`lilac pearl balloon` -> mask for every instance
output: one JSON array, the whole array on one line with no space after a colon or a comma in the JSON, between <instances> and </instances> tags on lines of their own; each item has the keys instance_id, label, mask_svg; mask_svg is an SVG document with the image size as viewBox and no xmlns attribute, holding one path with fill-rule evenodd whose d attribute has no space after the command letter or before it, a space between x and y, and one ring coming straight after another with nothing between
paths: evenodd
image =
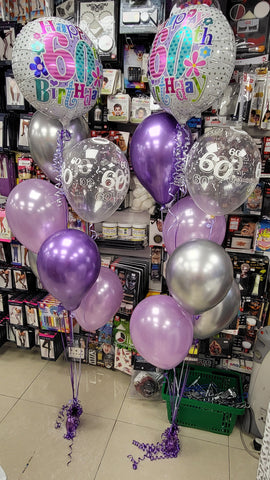
<instances>
[{"instance_id":1,"label":"lilac pearl balloon","mask_svg":"<svg viewBox=\"0 0 270 480\"><path fill-rule=\"evenodd\" d=\"M132 314L130 324L130 331L132 340L139 353L148 361L159 368L166 369L170 369L181 363L187 354L192 343L193 337L193 331L192 316L183 309L172 297L165 295L147 297L136 306Z\"/></svg>"},{"instance_id":2,"label":"lilac pearl balloon","mask_svg":"<svg viewBox=\"0 0 270 480\"><path fill-rule=\"evenodd\" d=\"M226 231L226 221L224 216L218 216L214 217L203 212L194 202L191 197L187 196L176 203L169 210L166 216L163 227L164 244L170 256L176 248L184 243L192 240L203 239L210 240L218 244L222 244Z\"/></svg>"}]
</instances>

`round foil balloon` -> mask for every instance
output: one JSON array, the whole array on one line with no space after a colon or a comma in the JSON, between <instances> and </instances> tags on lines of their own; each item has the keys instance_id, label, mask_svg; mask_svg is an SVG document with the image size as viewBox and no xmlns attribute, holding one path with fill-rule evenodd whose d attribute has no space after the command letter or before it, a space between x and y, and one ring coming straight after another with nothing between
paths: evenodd
<instances>
[{"instance_id":1,"label":"round foil balloon","mask_svg":"<svg viewBox=\"0 0 270 480\"><path fill-rule=\"evenodd\" d=\"M218 333L222 330L226 328L234 319L238 313L240 306L240 302L241 298L240 291L238 284L234 279L232 285L232 286L223 300L211 309L202 313L194 322L194 338L199 339L203 339L208 338Z\"/></svg>"},{"instance_id":2,"label":"round foil balloon","mask_svg":"<svg viewBox=\"0 0 270 480\"><path fill-rule=\"evenodd\" d=\"M12 67L15 79L23 95L37 110L61 121L65 125L70 120L81 116L93 107L99 95L103 80L102 65L95 49L87 35L78 27L66 20L54 17L42 17L26 24L16 38L12 56Z\"/></svg>"},{"instance_id":3,"label":"round foil balloon","mask_svg":"<svg viewBox=\"0 0 270 480\"><path fill-rule=\"evenodd\" d=\"M169 209L164 222L162 232L163 230L164 241L166 249L170 256L176 248L186 242L197 239L203 239L210 240L219 244L222 244L225 236L226 228L226 221L224 216L211 217L213 216L204 213L194 202L191 197L187 196L177 202Z\"/></svg>"},{"instance_id":4,"label":"round foil balloon","mask_svg":"<svg viewBox=\"0 0 270 480\"><path fill-rule=\"evenodd\" d=\"M32 118L29 127L29 142L30 152L33 159L52 182L57 183L57 173L53 161L53 157L57 147L57 132L62 129L62 125L57 119L51 118L49 116L37 111ZM82 140L88 138L90 135L90 129L85 119L83 117L70 120L72 121L66 126L71 136L70 140L64 142L64 153L73 146Z\"/></svg>"},{"instance_id":5,"label":"round foil balloon","mask_svg":"<svg viewBox=\"0 0 270 480\"><path fill-rule=\"evenodd\" d=\"M231 212L240 206L251 194L258 183L261 171L261 156L258 148L253 140L246 132L237 130L233 128L215 128L200 137L195 143L189 152L186 167L186 180L189 193L198 207L208 214L215 215L223 215Z\"/></svg>"},{"instance_id":6,"label":"round foil balloon","mask_svg":"<svg viewBox=\"0 0 270 480\"><path fill-rule=\"evenodd\" d=\"M216 99L221 95L229 83L235 63L235 42L232 30L224 15L218 9L210 8L206 5L192 5L185 8L177 15L171 16L165 23L154 39L149 58L148 69L149 85L155 100L162 108L172 114L179 123L184 123L192 116L198 115L213 104Z\"/></svg>"},{"instance_id":7,"label":"round foil balloon","mask_svg":"<svg viewBox=\"0 0 270 480\"><path fill-rule=\"evenodd\" d=\"M231 260L229 256L222 247L215 243L208 240L200 239L184 243L175 249L168 261L166 269L166 279L169 291L172 296L184 309L193 314L197 314L209 310L220 302L225 296L231 287L233 280L233 269Z\"/></svg>"},{"instance_id":8,"label":"round foil balloon","mask_svg":"<svg viewBox=\"0 0 270 480\"><path fill-rule=\"evenodd\" d=\"M129 186L130 177L129 166L126 158L118 146L106 139L102 138L89 138L80 142L71 149L65 156L62 171L62 178L63 188L67 199L71 206L80 218L91 223L103 221L112 215L120 205L126 196Z\"/></svg>"}]
</instances>

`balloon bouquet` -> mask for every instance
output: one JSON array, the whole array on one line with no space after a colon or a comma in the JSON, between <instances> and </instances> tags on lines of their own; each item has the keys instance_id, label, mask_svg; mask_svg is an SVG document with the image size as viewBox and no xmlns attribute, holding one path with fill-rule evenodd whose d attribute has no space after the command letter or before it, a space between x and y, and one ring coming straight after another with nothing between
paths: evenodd
<instances>
[{"instance_id":1,"label":"balloon bouquet","mask_svg":"<svg viewBox=\"0 0 270 480\"><path fill-rule=\"evenodd\" d=\"M166 205L169 209L163 225L164 244L170 256L166 268L166 278L170 296L161 295L147 298L134 308L130 324L131 337L136 348L149 362L163 369L173 369L173 382L171 387L167 376L168 390L171 394L172 425L162 435L162 441L155 445L134 442L145 454L136 460L130 455L133 468L137 469L138 463L145 458L155 459L176 457L180 449L176 419L188 369L181 385L175 367L184 360L192 344L192 339L204 339L216 334L230 324L237 314L240 306L240 293L238 285L233 278L233 267L229 256L221 246L224 239L226 227L225 215L241 205L254 189L260 176L260 153L250 136L244 132L229 128L215 129L203 135L191 147L191 138L186 122L192 116L199 115L208 108L220 97L230 80L235 63L235 45L233 33L230 26L220 10L204 5L195 5L193 1L167 20L156 35L150 53L148 67L148 77L150 88L155 100L165 111L146 118L137 128L132 138L130 152L133 168L140 181L161 206L161 211ZM172 205L179 190L184 197Z\"/></svg>"},{"instance_id":2,"label":"balloon bouquet","mask_svg":"<svg viewBox=\"0 0 270 480\"><path fill-rule=\"evenodd\" d=\"M126 158L119 148L108 140L89 139L89 128L83 116L94 106L100 93L103 79L102 65L95 49L87 35L78 27L61 18L47 17L37 19L25 25L17 37L13 50L12 65L14 76L23 95L36 110L30 123L29 132L30 151L34 159L54 185L48 181L32 179L20 183L11 192L6 203L6 217L13 234L30 252L31 266L46 290L57 298L66 309L76 314L79 323L87 330L94 330L109 321L119 308L122 300L122 289L120 281L113 271L102 268L100 256L96 243L84 232L68 228L68 201L78 215L88 222L103 221L116 210L126 195L129 185L129 167ZM66 439L74 439L82 410L78 397L79 382L75 385L74 369L71 361L71 378L73 398L62 410L60 417L66 412ZM73 324L70 320L70 335L73 339Z\"/></svg>"}]
</instances>

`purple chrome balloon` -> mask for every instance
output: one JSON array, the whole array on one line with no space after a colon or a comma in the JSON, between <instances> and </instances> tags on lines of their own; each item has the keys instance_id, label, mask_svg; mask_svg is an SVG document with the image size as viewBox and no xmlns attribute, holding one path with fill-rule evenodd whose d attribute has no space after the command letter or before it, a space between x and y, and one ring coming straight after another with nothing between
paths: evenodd
<instances>
[{"instance_id":1,"label":"purple chrome balloon","mask_svg":"<svg viewBox=\"0 0 270 480\"><path fill-rule=\"evenodd\" d=\"M6 217L10 228L17 239L26 247L33 252L37 253L42 243L54 233L67 227L68 209L66 200L64 196L61 198L61 206L57 200L57 188L49 182L38 179L29 179L18 184L11 192L8 197L6 207Z\"/></svg>"},{"instance_id":2,"label":"purple chrome balloon","mask_svg":"<svg viewBox=\"0 0 270 480\"><path fill-rule=\"evenodd\" d=\"M175 301L171 296L163 295L146 297L135 308L132 314L130 324L130 331L132 340L137 350L147 361L156 366L163 369L170 369L178 365L184 359L188 352L193 340L193 329L192 316L179 305Z\"/></svg>"},{"instance_id":3,"label":"purple chrome balloon","mask_svg":"<svg viewBox=\"0 0 270 480\"><path fill-rule=\"evenodd\" d=\"M96 281L83 298L79 307L73 313L77 321L82 328L87 331L93 331L105 325L116 313L120 307L123 297L123 291L121 283L117 275L109 268L101 267L99 275Z\"/></svg>"},{"instance_id":4,"label":"purple chrome balloon","mask_svg":"<svg viewBox=\"0 0 270 480\"><path fill-rule=\"evenodd\" d=\"M224 216L218 216L214 217L203 212L194 202L190 196L188 196L175 203L169 210L166 216L163 227L163 233L165 246L170 256L176 248L184 243L192 240L201 239L210 240L218 244L222 244L226 231L226 221Z\"/></svg>"},{"instance_id":5,"label":"purple chrome balloon","mask_svg":"<svg viewBox=\"0 0 270 480\"><path fill-rule=\"evenodd\" d=\"M136 175L142 184L153 197L160 205L164 205L172 201L179 188L173 183L175 170L176 156L175 147L176 149L177 122L172 115L165 112L161 112L147 117L136 129L132 137L130 149L130 158ZM190 135L187 133L182 136L184 143L187 138L190 142Z\"/></svg>"},{"instance_id":6,"label":"purple chrome balloon","mask_svg":"<svg viewBox=\"0 0 270 480\"><path fill-rule=\"evenodd\" d=\"M51 236L43 243L38 253L37 262L37 266L40 279L45 289L46 289L61 302L67 310L75 310L80 304L81 300L97 279L101 268L101 261L98 249L94 241L87 235L83 232L73 229L62 230Z\"/></svg>"}]
</instances>

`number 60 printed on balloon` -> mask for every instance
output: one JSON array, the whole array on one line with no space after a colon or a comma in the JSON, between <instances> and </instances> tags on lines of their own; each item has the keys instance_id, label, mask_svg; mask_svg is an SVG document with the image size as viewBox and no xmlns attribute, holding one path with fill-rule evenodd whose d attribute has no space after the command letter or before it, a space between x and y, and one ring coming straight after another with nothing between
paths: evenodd
<instances>
[{"instance_id":1,"label":"number 60 printed on balloon","mask_svg":"<svg viewBox=\"0 0 270 480\"><path fill-rule=\"evenodd\" d=\"M193 5L183 9L178 15L174 15L169 18L155 37L149 57L148 72L150 89L157 103L165 110L172 114L180 124L185 122L191 117L200 113L211 106L215 100L222 94L229 82L233 71L235 59L235 44L233 32L224 15L217 8L211 8L206 5Z\"/></svg>"},{"instance_id":2,"label":"number 60 printed on balloon","mask_svg":"<svg viewBox=\"0 0 270 480\"><path fill-rule=\"evenodd\" d=\"M64 192L70 204L76 213L84 220L90 222L100 222L104 220L114 213L126 196L129 186L130 177L129 166L126 158L118 146L106 139L102 138L88 138L75 145L65 156L62 171L62 179Z\"/></svg>"},{"instance_id":3,"label":"number 60 printed on balloon","mask_svg":"<svg viewBox=\"0 0 270 480\"><path fill-rule=\"evenodd\" d=\"M98 98L103 81L102 66L96 51L87 35L78 27L61 18L47 17L33 21L24 26L17 38L13 49L12 66L15 78L23 95L38 110L54 118L59 118L64 124L73 119L81 116L92 108Z\"/></svg>"}]
</instances>

